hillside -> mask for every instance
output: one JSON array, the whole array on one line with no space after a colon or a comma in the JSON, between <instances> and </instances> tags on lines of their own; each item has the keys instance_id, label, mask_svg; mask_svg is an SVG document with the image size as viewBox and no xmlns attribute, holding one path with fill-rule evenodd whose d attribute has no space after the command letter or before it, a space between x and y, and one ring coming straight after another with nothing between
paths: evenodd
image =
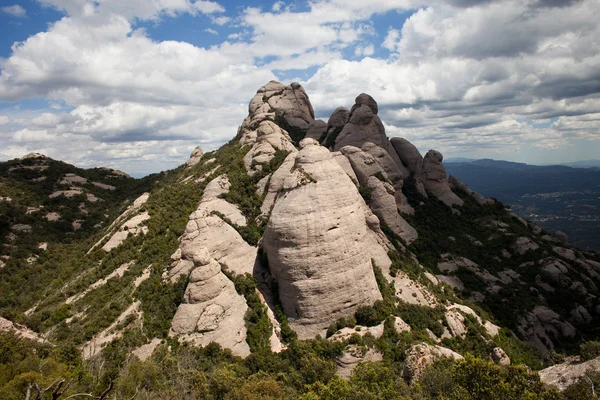
<instances>
[{"instance_id":1,"label":"hillside","mask_svg":"<svg viewBox=\"0 0 600 400\"><path fill-rule=\"evenodd\" d=\"M563 231L568 235L569 243L578 248L586 250L600 250L600 172L594 168L576 168L564 166L535 166L519 163L491 160L477 160L471 162L449 163L447 167L448 173L457 177L475 190L486 196L496 198L510 205L515 213L537 224L549 232Z\"/></svg>"},{"instance_id":2,"label":"hillside","mask_svg":"<svg viewBox=\"0 0 600 400\"><path fill-rule=\"evenodd\" d=\"M204 154L198 147L184 166L137 181L106 170L81 170L41 157L13 160L2 167L4 206L17 210L7 219L4 237L8 258L0 273L2 295L0 347L0 398L13 399L34 395L64 399L80 392L97 398L326 399L487 399L577 399L589 389L575 377L563 393L543 384L537 371L569 356L598 357L600 254L571 248L564 240L515 215L500 202L472 191L458 179L448 179L441 152L430 150L423 157L411 143L401 138L388 139L374 98L360 93L351 109L338 107L327 122L315 119L309 97L299 84L284 85L273 81L258 90L234 139L216 151ZM65 226L53 231L46 215L57 212ZM78 234L73 222L85 218L86 229ZM48 250L31 249L44 239ZM28 215L26 206L42 209Z\"/></svg>"}]
</instances>

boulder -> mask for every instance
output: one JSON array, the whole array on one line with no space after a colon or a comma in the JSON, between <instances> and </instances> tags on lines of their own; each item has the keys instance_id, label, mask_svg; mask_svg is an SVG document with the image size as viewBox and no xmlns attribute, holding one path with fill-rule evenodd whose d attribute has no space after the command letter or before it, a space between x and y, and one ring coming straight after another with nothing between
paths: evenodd
<instances>
[{"instance_id":1,"label":"boulder","mask_svg":"<svg viewBox=\"0 0 600 400\"><path fill-rule=\"evenodd\" d=\"M204 154L203 149L199 146L197 146L192 152L189 159L186 163L186 167L192 167L198 164Z\"/></svg>"},{"instance_id":2,"label":"boulder","mask_svg":"<svg viewBox=\"0 0 600 400\"><path fill-rule=\"evenodd\" d=\"M268 256L270 269L279 286L279 295L284 313L288 316L291 327L298 332L299 338L310 338L320 333L338 318L351 316L360 305L369 305L381 298L374 275L371 262L371 248L378 245L370 241L368 220L363 201L351 179L333 159L332 153L312 139L304 139L300 144L301 149L297 155L290 175L285 178L282 189L274 205L261 245Z\"/></svg>"},{"instance_id":3,"label":"boulder","mask_svg":"<svg viewBox=\"0 0 600 400\"><path fill-rule=\"evenodd\" d=\"M449 349L440 346L432 345L423 342L412 346L406 352L407 356L402 374L404 379L410 384L417 382L427 368L432 365L441 358L449 358L455 360L464 359L461 355Z\"/></svg>"},{"instance_id":4,"label":"boulder","mask_svg":"<svg viewBox=\"0 0 600 400\"><path fill-rule=\"evenodd\" d=\"M563 320L557 313L545 306L536 306L533 310L520 317L518 321L518 331L521 337L524 341L532 346L543 356L549 358L554 347L553 340L562 340L571 338L576 335L576 330L571 324Z\"/></svg>"},{"instance_id":5,"label":"boulder","mask_svg":"<svg viewBox=\"0 0 600 400\"><path fill-rule=\"evenodd\" d=\"M540 247L534 242L534 241L529 238L525 237L519 237L513 245L512 248L515 252L523 256L526 252L536 250Z\"/></svg>"},{"instance_id":6,"label":"boulder","mask_svg":"<svg viewBox=\"0 0 600 400\"><path fill-rule=\"evenodd\" d=\"M563 245L568 245L568 235L561 231L557 231L554 235Z\"/></svg>"},{"instance_id":7,"label":"boulder","mask_svg":"<svg viewBox=\"0 0 600 400\"><path fill-rule=\"evenodd\" d=\"M572 358L560 364L557 364L542 370L538 372L540 378L543 383L556 387L558 390L562 391L571 385L575 383L588 372L600 370L600 357L583 362L577 362Z\"/></svg>"},{"instance_id":8,"label":"boulder","mask_svg":"<svg viewBox=\"0 0 600 400\"><path fill-rule=\"evenodd\" d=\"M371 209L377 216L383 220L390 229L404 240L409 245L418 238L418 232L399 215L394 195L395 191L391 184L383 182L373 175L368 180L366 187L371 190L370 197L368 203Z\"/></svg>"},{"instance_id":9,"label":"boulder","mask_svg":"<svg viewBox=\"0 0 600 400\"><path fill-rule=\"evenodd\" d=\"M377 114L378 110L377 104L371 96L363 93L355 99L355 103L350 112L350 118L339 134L335 137L335 144L333 150L337 151L348 145L360 148L365 142L370 142L384 149L398 165L401 165L400 160L390 144L385 132L383 124Z\"/></svg>"},{"instance_id":10,"label":"boulder","mask_svg":"<svg viewBox=\"0 0 600 400\"><path fill-rule=\"evenodd\" d=\"M321 120L314 120L309 124L307 132L305 138L311 138L318 141L323 141L327 133L328 124Z\"/></svg>"},{"instance_id":11,"label":"boulder","mask_svg":"<svg viewBox=\"0 0 600 400\"><path fill-rule=\"evenodd\" d=\"M499 347L495 347L492 352L491 355L492 360L497 364L506 366L511 364L511 361L507 354L505 353L503 349Z\"/></svg>"},{"instance_id":12,"label":"boulder","mask_svg":"<svg viewBox=\"0 0 600 400\"><path fill-rule=\"evenodd\" d=\"M455 206L462 206L464 202L454 193L452 191L446 179L446 171L444 166L442 163L443 158L442 154L434 150L429 150L427 153L423 161L421 180L426 190L430 192L441 201L450 207Z\"/></svg>"},{"instance_id":13,"label":"boulder","mask_svg":"<svg viewBox=\"0 0 600 400\"><path fill-rule=\"evenodd\" d=\"M404 178L409 176L410 174L408 170L400 164L400 165L393 159L387 151L371 142L367 142L360 148L365 152L371 154L383 169L386 173L388 178L395 189L395 197L398 208L403 212L409 214L414 214L414 210L403 193L402 190Z\"/></svg>"},{"instance_id":14,"label":"boulder","mask_svg":"<svg viewBox=\"0 0 600 400\"><path fill-rule=\"evenodd\" d=\"M336 360L337 368L337 374L343 378L349 379L355 367L361 362L375 362L383 360L383 355L378 350L372 349L365 349L357 345L350 345L345 348L341 357Z\"/></svg>"}]
</instances>

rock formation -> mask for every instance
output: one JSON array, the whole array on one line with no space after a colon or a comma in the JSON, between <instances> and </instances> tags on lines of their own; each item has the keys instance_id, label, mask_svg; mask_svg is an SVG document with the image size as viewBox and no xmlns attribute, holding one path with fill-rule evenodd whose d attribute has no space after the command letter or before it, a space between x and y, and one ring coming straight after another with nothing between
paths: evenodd
<instances>
[{"instance_id":1,"label":"rock formation","mask_svg":"<svg viewBox=\"0 0 600 400\"><path fill-rule=\"evenodd\" d=\"M306 139L301 142L301 151L296 155L292 173L284 181L283 188L273 208L263 239L262 245L268 256L270 268L279 285L279 293L284 312L290 319L290 324L298 333L301 338L313 337L338 318L351 316L359 305L368 305L381 298L373 273L369 248L367 232L369 228L362 199L350 178L333 159L332 154L312 139Z\"/></svg>"},{"instance_id":2,"label":"rock formation","mask_svg":"<svg viewBox=\"0 0 600 400\"><path fill-rule=\"evenodd\" d=\"M180 239L180 247L172 257L172 262L166 277L174 283L182 276L189 276L189 283L186 289L183 303L179 306L171 325L171 333L195 344L204 346L213 341L232 350L234 354L245 356L249 354L249 348L246 342L246 328L244 318L247 307L244 297L237 293L233 284L221 270L225 268L234 274L253 273L256 256L256 249L246 243L235 229L221 219L220 214L241 227L246 224L245 218L237 208L218 196L228 191L230 185L226 176L219 176L208 184L197 209L191 216L184 233Z\"/></svg>"},{"instance_id":3,"label":"rock formation","mask_svg":"<svg viewBox=\"0 0 600 400\"><path fill-rule=\"evenodd\" d=\"M486 199L480 194L469 189L467 185L466 185L457 178L451 175L449 178L449 183L452 188L464 191L466 193L474 199L478 203L481 205L486 205Z\"/></svg>"},{"instance_id":4,"label":"rock formation","mask_svg":"<svg viewBox=\"0 0 600 400\"><path fill-rule=\"evenodd\" d=\"M188 167L192 167L198 164L204 154L203 149L199 146L197 146L192 152L189 159L186 163L187 168Z\"/></svg>"},{"instance_id":5,"label":"rock formation","mask_svg":"<svg viewBox=\"0 0 600 400\"><path fill-rule=\"evenodd\" d=\"M446 179L446 170L442 163L443 158L442 154L433 150L429 150L423 160L421 179L426 190L450 207L457 205L462 206L464 202L457 195L453 193Z\"/></svg>"},{"instance_id":6,"label":"rock formation","mask_svg":"<svg viewBox=\"0 0 600 400\"><path fill-rule=\"evenodd\" d=\"M410 384L414 383L419 380L425 370L441 358L449 358L455 360L464 359L461 355L449 349L439 346L432 345L425 343L419 343L408 349L406 353L407 355L404 367L402 374L405 380Z\"/></svg>"},{"instance_id":7,"label":"rock formation","mask_svg":"<svg viewBox=\"0 0 600 400\"><path fill-rule=\"evenodd\" d=\"M375 100L370 96L363 93L358 96L355 100L355 104L350 111L349 119L335 139L335 144L333 150L337 151L344 147L349 145L361 148L364 143L370 142L378 146L387 151L397 164L400 164L400 160L391 146L389 141L385 133L385 129L378 115L378 106ZM344 111L339 111L340 114Z\"/></svg>"}]
</instances>

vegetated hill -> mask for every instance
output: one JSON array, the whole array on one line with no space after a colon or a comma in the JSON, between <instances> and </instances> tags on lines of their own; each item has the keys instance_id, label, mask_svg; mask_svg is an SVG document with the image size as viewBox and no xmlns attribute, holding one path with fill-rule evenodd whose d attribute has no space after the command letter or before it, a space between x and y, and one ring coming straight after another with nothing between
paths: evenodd
<instances>
[{"instance_id":1,"label":"vegetated hill","mask_svg":"<svg viewBox=\"0 0 600 400\"><path fill-rule=\"evenodd\" d=\"M448 173L459 178L471 188L489 197L493 197L511 205L512 210L519 215L538 224L549 232L563 231L567 234L572 245L585 250L600 250L600 171L594 168L575 168L563 166L535 166L519 163L483 159L467 163L453 163L447 165Z\"/></svg>"},{"instance_id":2,"label":"vegetated hill","mask_svg":"<svg viewBox=\"0 0 600 400\"><path fill-rule=\"evenodd\" d=\"M456 178L448 181L440 152L430 150L424 157L406 139L387 139L374 98L361 93L351 109L339 107L327 122L316 120L307 94L300 85L270 82L258 91L236 136L219 150L205 154L196 148L187 164L136 183L130 193L135 193L114 218L87 235L59 242L29 263L14 255L0 271L0 330L0 395L4 399L30 396L64 398L80 392L102 398L317 399L433 399L442 396L453 399L577 399L589 389L584 378L561 393L544 385L534 371L579 351L578 344L588 341L582 355L585 359L598 356L597 329L599 312L600 255L570 248L561 236L552 236L512 213L502 203L473 192ZM81 178L99 179L77 171ZM81 183L80 190L96 190Z\"/></svg>"}]
</instances>

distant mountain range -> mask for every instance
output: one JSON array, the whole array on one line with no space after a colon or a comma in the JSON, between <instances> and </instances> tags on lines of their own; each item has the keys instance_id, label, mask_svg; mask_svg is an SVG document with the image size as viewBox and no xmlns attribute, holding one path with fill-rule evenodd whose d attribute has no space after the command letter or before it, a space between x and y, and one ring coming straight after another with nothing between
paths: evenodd
<instances>
[{"instance_id":1,"label":"distant mountain range","mask_svg":"<svg viewBox=\"0 0 600 400\"><path fill-rule=\"evenodd\" d=\"M488 197L494 197L511 206L516 213L538 224L549 232L560 230L568 234L572 244L583 249L600 249L600 169L591 165L600 161L596 160L583 161L575 164L591 166L586 168L577 168L563 165L541 166L487 159L464 161L469 159L451 159L445 162L448 174L456 176L474 190Z\"/></svg>"},{"instance_id":2,"label":"distant mountain range","mask_svg":"<svg viewBox=\"0 0 600 400\"><path fill-rule=\"evenodd\" d=\"M551 166L555 165L566 166L576 168L600 168L600 160L596 159L591 160L586 160L567 163L555 164L541 165L544 166ZM444 164L459 163L468 163L486 161L503 162L507 162L511 164L526 165L530 165L528 164L511 162L499 160L483 159L478 159L459 157L450 158L444 159ZM535 166L534 164L529 166Z\"/></svg>"}]
</instances>

